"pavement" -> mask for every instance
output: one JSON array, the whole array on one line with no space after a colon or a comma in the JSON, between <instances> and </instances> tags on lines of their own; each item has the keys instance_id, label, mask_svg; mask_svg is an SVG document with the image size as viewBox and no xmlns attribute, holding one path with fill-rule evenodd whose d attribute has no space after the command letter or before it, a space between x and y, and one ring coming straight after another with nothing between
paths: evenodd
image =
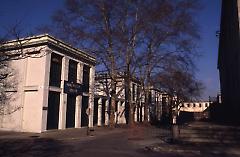
<instances>
[{"instance_id":1,"label":"pavement","mask_svg":"<svg viewBox=\"0 0 240 157\"><path fill-rule=\"evenodd\" d=\"M86 136L87 128L59 130L52 130L40 134L28 133L23 133L0 131L0 156L31 157L29 156L40 157L58 156L61 157L73 156L90 157L106 157L110 156L119 157L176 157L191 157L195 156L198 157L202 156L210 157L214 156L227 157L240 157L240 127L222 126L210 123L202 122L195 122L181 128L181 135L177 143L172 143L167 140L171 138L170 128L164 127L157 127L146 125L137 125L131 128L125 127L120 127L112 129L105 127L95 127L90 136Z\"/></svg>"},{"instance_id":2,"label":"pavement","mask_svg":"<svg viewBox=\"0 0 240 157\"><path fill-rule=\"evenodd\" d=\"M160 138L165 142L161 144L154 144L148 147L151 151L160 152L164 152L181 156L191 156L198 157L202 156L207 157L240 157L240 127L234 126L227 126L204 122L194 122L190 124L180 128L180 137L178 141L172 143L172 142L168 140L168 136L164 135Z\"/></svg>"}]
</instances>

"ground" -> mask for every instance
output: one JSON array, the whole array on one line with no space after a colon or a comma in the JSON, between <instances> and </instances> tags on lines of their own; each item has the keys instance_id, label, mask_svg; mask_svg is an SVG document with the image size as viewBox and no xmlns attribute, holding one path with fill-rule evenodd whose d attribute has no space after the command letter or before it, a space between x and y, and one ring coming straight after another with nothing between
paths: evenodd
<instances>
[{"instance_id":1,"label":"ground","mask_svg":"<svg viewBox=\"0 0 240 157\"><path fill-rule=\"evenodd\" d=\"M86 136L86 129L73 129L49 131L41 134L8 132L0 131L0 156L15 156L19 157L24 156L24 157L33 156L45 157L52 156L68 156L75 157L73 156L90 157L106 157L110 156L119 157L175 157L190 157L197 156L195 157L205 156L210 157L214 156L231 157L240 156L240 127L225 126L204 122L195 122L181 127L180 132L181 136L178 142L172 144L169 140L171 136L170 129L166 127L157 127L145 125L139 125L132 128L123 127L112 129L105 127L97 127L91 132L91 136Z\"/></svg>"}]
</instances>

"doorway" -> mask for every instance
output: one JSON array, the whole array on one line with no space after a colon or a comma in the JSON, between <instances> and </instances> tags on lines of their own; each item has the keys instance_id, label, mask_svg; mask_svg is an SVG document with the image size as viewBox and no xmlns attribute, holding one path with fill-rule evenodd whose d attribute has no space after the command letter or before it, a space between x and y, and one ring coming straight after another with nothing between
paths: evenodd
<instances>
[{"instance_id":1,"label":"doorway","mask_svg":"<svg viewBox=\"0 0 240 157\"><path fill-rule=\"evenodd\" d=\"M60 96L60 93L51 91L49 91L48 101L48 105L47 120L47 130L54 129L58 129L59 113Z\"/></svg>"},{"instance_id":2,"label":"doorway","mask_svg":"<svg viewBox=\"0 0 240 157\"><path fill-rule=\"evenodd\" d=\"M74 95L69 95L68 93L67 100L67 104L66 119L66 128L74 128L75 126L75 112L76 100L76 96Z\"/></svg>"},{"instance_id":3,"label":"doorway","mask_svg":"<svg viewBox=\"0 0 240 157\"><path fill-rule=\"evenodd\" d=\"M89 126L88 125L88 116L86 112L86 111L88 107L88 103L89 97L88 96L84 96L82 97L82 101L81 116L81 127Z\"/></svg>"}]
</instances>

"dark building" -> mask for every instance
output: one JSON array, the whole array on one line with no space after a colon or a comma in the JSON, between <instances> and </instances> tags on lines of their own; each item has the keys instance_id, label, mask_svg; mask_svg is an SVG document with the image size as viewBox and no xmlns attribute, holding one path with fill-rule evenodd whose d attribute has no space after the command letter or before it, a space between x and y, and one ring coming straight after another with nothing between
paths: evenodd
<instances>
[{"instance_id":1,"label":"dark building","mask_svg":"<svg viewBox=\"0 0 240 157\"><path fill-rule=\"evenodd\" d=\"M222 100L222 113L225 114L221 116L224 121L240 123L240 91L239 93L240 85L240 51L239 28L239 14L240 0L222 0L221 24L220 33L219 50L218 63L218 67L220 75L221 92Z\"/></svg>"}]
</instances>

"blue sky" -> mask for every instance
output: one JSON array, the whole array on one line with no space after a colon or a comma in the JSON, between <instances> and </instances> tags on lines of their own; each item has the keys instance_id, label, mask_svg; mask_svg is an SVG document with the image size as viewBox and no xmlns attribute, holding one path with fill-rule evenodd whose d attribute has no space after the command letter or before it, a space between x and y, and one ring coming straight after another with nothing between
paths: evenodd
<instances>
[{"instance_id":1,"label":"blue sky","mask_svg":"<svg viewBox=\"0 0 240 157\"><path fill-rule=\"evenodd\" d=\"M197 64L198 71L196 73L198 79L203 81L206 87L206 89L203 95L203 99L207 99L209 95L210 96L215 96L219 91L219 77L217 67L218 42L218 38L216 37L216 33L220 28L219 24L220 22L221 0L201 0L203 5L203 9L199 12L197 16L195 17L200 26L201 39L199 43L199 50L201 53L201 57L196 60ZM58 8L63 7L63 0L1 0L0 13L0 33L4 31L12 25L20 21L23 30L29 32L34 32L35 27L45 24L50 23L52 13Z\"/></svg>"},{"instance_id":2,"label":"blue sky","mask_svg":"<svg viewBox=\"0 0 240 157\"><path fill-rule=\"evenodd\" d=\"M197 72L197 78L203 81L206 87L206 91L204 92L203 96L205 99L209 96L216 96L216 94L220 92L219 74L218 73L217 67L218 49L218 39L216 36L216 31L220 30L220 24L221 0L202 0L203 4L203 9L196 18L198 19L195 19L199 22L200 28L201 39L199 45L199 49L202 55L196 62L197 62L197 66L199 70Z\"/></svg>"}]
</instances>

